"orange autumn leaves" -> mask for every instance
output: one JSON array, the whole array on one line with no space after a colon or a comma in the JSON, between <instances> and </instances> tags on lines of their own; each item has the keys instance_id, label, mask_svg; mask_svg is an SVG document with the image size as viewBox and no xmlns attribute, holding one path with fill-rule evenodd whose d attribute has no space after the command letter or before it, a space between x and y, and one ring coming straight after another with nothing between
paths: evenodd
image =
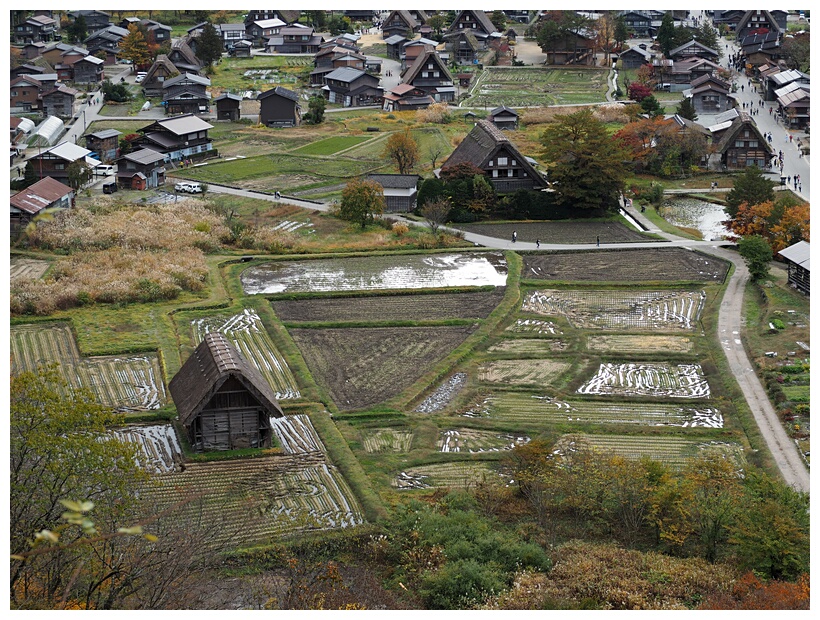
<instances>
[{"instance_id":1,"label":"orange autumn leaves","mask_svg":"<svg viewBox=\"0 0 820 620\"><path fill-rule=\"evenodd\" d=\"M751 205L745 203L741 204L735 217L726 224L732 233L739 237L758 235L767 240L775 253L801 240L810 241L810 204L804 204L784 206L771 201L767 201L759 204Z\"/></svg>"}]
</instances>

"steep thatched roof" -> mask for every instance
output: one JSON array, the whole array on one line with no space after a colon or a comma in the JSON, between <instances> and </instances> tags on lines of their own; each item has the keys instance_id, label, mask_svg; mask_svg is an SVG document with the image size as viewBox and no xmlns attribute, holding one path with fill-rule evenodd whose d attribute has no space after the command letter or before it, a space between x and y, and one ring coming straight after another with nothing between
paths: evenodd
<instances>
[{"instance_id":1,"label":"steep thatched roof","mask_svg":"<svg viewBox=\"0 0 820 620\"><path fill-rule=\"evenodd\" d=\"M244 358L224 335L218 332L209 332L170 382L168 387L177 409L180 421L184 425L189 425L207 403L212 395L231 377L240 381L262 404L272 416L283 418L284 414L271 387L258 370Z\"/></svg>"}]
</instances>

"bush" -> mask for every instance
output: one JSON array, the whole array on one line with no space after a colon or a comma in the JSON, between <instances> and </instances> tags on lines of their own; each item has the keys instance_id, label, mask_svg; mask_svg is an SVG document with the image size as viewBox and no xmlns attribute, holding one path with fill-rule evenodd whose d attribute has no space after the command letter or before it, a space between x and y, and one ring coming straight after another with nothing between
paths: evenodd
<instances>
[{"instance_id":1,"label":"bush","mask_svg":"<svg viewBox=\"0 0 820 620\"><path fill-rule=\"evenodd\" d=\"M401 237L409 232L409 227L407 224L400 222L395 222L392 226L392 231L397 237Z\"/></svg>"},{"instance_id":2,"label":"bush","mask_svg":"<svg viewBox=\"0 0 820 620\"><path fill-rule=\"evenodd\" d=\"M782 320L776 318L771 321L773 325L776 329L781 330L785 329L785 325Z\"/></svg>"}]
</instances>

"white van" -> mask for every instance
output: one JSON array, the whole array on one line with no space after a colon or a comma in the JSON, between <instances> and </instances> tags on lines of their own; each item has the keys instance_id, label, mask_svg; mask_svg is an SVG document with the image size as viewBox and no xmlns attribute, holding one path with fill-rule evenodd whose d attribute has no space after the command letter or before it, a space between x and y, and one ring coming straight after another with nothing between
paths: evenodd
<instances>
[{"instance_id":1,"label":"white van","mask_svg":"<svg viewBox=\"0 0 820 620\"><path fill-rule=\"evenodd\" d=\"M174 188L177 192L188 193L202 193L202 188L200 184L195 182L180 182L175 184Z\"/></svg>"},{"instance_id":2,"label":"white van","mask_svg":"<svg viewBox=\"0 0 820 620\"><path fill-rule=\"evenodd\" d=\"M99 165L94 168L94 172L96 176L106 176L114 174L115 170L114 166L110 165Z\"/></svg>"}]
</instances>

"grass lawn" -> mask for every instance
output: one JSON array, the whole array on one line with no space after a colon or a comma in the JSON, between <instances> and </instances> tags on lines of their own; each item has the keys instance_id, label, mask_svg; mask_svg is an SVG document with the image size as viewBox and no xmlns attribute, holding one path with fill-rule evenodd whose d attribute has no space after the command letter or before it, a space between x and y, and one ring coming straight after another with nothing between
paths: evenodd
<instances>
[{"instance_id":1,"label":"grass lawn","mask_svg":"<svg viewBox=\"0 0 820 620\"><path fill-rule=\"evenodd\" d=\"M292 152L304 155L331 155L370 140L372 138L365 136L336 136L311 143L296 149Z\"/></svg>"}]
</instances>

